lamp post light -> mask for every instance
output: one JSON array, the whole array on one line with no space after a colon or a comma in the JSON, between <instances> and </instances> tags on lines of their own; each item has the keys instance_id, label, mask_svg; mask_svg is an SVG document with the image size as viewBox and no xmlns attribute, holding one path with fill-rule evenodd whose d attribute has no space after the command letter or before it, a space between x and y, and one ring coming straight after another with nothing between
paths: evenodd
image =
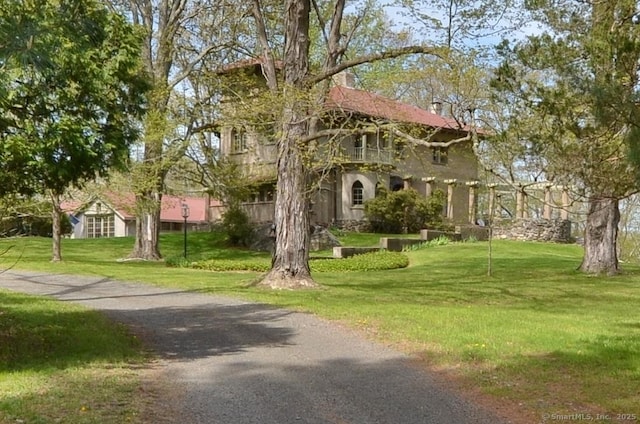
<instances>
[{"instance_id":1,"label":"lamp post light","mask_svg":"<svg viewBox=\"0 0 640 424\"><path fill-rule=\"evenodd\" d=\"M182 217L184 218L184 222L183 226L184 230L184 257L186 260L187 256L187 218L189 217L190 211L189 206L185 203L184 202L181 206Z\"/></svg>"}]
</instances>

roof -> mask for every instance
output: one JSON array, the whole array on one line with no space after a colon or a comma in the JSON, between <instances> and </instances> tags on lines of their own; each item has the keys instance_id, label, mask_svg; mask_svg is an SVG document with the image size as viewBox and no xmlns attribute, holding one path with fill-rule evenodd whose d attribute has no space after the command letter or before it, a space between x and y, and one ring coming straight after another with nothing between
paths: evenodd
<instances>
[{"instance_id":1,"label":"roof","mask_svg":"<svg viewBox=\"0 0 640 424\"><path fill-rule=\"evenodd\" d=\"M218 203L217 199L209 201L206 197L197 197L175 196L165 194L162 198L162 202L160 218L161 222L183 222L182 211L182 204L187 204L189 207L189 216L186 222L193 223L198 223L207 222L207 208ZM90 205L100 200L104 202L125 220L131 220L135 219L135 215L133 211L135 203L135 195L132 193L119 193L112 192L94 196L91 200L80 205L76 202L66 202L62 204L63 210L71 212L75 215L82 212Z\"/></svg>"},{"instance_id":2,"label":"roof","mask_svg":"<svg viewBox=\"0 0 640 424\"><path fill-rule=\"evenodd\" d=\"M329 108L374 117L382 118L394 121L428 126L434 128L439 128L460 131L468 130L468 128L461 128L456 120L404 103L369 92L342 86L334 86L330 90L326 104Z\"/></svg>"}]
</instances>

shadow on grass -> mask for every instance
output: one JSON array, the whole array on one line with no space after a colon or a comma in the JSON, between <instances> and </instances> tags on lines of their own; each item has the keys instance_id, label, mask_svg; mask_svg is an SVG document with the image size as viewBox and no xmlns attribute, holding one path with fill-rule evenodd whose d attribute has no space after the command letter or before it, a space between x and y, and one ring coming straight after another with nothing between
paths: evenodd
<instances>
[{"instance_id":1,"label":"shadow on grass","mask_svg":"<svg viewBox=\"0 0 640 424\"><path fill-rule=\"evenodd\" d=\"M106 318L97 312L55 303L50 300L0 291L0 372L30 370L59 369L97 362L119 362L140 360L142 357L139 344L128 333L125 328L108 322Z\"/></svg>"},{"instance_id":2,"label":"shadow on grass","mask_svg":"<svg viewBox=\"0 0 640 424\"><path fill-rule=\"evenodd\" d=\"M605 412L616 414L635 414L637 418L626 422L636 422L640 417L640 334L635 334L614 336L599 336L593 339L580 342L563 350L558 350L540 355L530 355L512 359L496 370L499 377L495 381L507 382L505 389L508 397L536 399L541 413L575 412L594 415ZM486 372L481 373L486 377Z\"/></svg>"}]
</instances>

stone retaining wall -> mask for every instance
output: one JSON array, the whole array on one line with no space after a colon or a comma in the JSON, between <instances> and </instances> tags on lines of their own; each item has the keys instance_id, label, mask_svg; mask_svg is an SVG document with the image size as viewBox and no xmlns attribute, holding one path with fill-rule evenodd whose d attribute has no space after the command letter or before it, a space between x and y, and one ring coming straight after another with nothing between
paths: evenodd
<instances>
[{"instance_id":1,"label":"stone retaining wall","mask_svg":"<svg viewBox=\"0 0 640 424\"><path fill-rule=\"evenodd\" d=\"M571 221L559 219L554 220L540 219L524 219L520 220L506 220L494 221L493 226L493 237L496 238L526 241L538 241L564 243L571 243L574 241L571 235Z\"/></svg>"},{"instance_id":2,"label":"stone retaining wall","mask_svg":"<svg viewBox=\"0 0 640 424\"><path fill-rule=\"evenodd\" d=\"M333 225L338 228L344 231L349 232L369 232L370 228L369 222L365 220L340 220L334 222Z\"/></svg>"}]
</instances>

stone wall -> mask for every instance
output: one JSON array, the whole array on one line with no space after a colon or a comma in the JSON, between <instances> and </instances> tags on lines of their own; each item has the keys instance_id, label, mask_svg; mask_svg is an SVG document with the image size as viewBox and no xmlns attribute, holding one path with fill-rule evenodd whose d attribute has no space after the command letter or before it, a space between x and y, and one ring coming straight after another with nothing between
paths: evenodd
<instances>
[{"instance_id":1,"label":"stone wall","mask_svg":"<svg viewBox=\"0 0 640 424\"><path fill-rule=\"evenodd\" d=\"M365 220L339 220L332 223L335 227L347 232L368 232L370 229L369 222Z\"/></svg>"},{"instance_id":2,"label":"stone wall","mask_svg":"<svg viewBox=\"0 0 640 424\"><path fill-rule=\"evenodd\" d=\"M519 220L498 220L494 221L493 230L493 237L497 238L526 241L542 241L547 242L570 243L574 241L571 235L571 221L559 219L552 220L542 219L523 219Z\"/></svg>"}]
</instances>

